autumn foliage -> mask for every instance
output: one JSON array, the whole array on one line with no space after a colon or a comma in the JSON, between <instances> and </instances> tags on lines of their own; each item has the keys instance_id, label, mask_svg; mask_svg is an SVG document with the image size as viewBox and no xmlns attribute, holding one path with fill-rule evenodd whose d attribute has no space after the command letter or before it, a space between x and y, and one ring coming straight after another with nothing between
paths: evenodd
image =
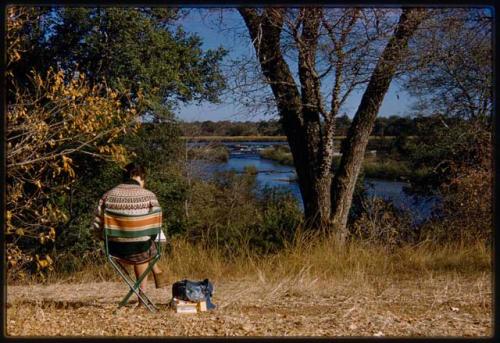
<instances>
[{"instance_id":1,"label":"autumn foliage","mask_svg":"<svg viewBox=\"0 0 500 343\"><path fill-rule=\"evenodd\" d=\"M476 158L480 161L472 166L466 165L455 165L451 167L453 178L448 182L441 186L441 191L443 195L442 214L442 221L431 230L434 239L444 237L449 240L464 242L478 241L491 242L493 235L493 178L491 132L480 132L480 143L476 148Z\"/></svg>"},{"instance_id":2,"label":"autumn foliage","mask_svg":"<svg viewBox=\"0 0 500 343\"><path fill-rule=\"evenodd\" d=\"M79 166L74 162L75 156L79 159L111 159L123 164L128 158L125 148L116 142L127 130L133 130L138 124L136 111L131 102L125 101L127 94L120 94L102 84L90 85L82 72L67 76L64 71L50 69L42 75L35 70L31 70L29 87L18 87L9 70L7 74L10 94L7 112L8 123L6 132L7 152L7 169L6 234L9 276L22 277L27 266L43 275L43 270L50 270L53 260L50 254L38 255L39 247L54 241L56 237L56 227L64 224L68 216L56 201L57 196L65 192L76 179L82 176L74 171ZM35 19L26 8L8 7L8 64L9 68L22 59L23 47L21 33L24 23Z\"/></svg>"}]
</instances>

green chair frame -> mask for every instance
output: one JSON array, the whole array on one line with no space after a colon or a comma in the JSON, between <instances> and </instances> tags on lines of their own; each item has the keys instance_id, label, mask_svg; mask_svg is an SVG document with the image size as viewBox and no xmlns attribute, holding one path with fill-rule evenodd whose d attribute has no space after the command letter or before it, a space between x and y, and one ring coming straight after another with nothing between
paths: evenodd
<instances>
[{"instance_id":1,"label":"green chair frame","mask_svg":"<svg viewBox=\"0 0 500 343\"><path fill-rule=\"evenodd\" d=\"M140 289L140 285L142 282L152 270L153 266L157 263L161 256L161 244L160 240L161 234L161 218L159 224L157 227L137 231L114 230L107 228L105 223L104 229L105 253L112 266L128 285L130 289L129 291L121 301L118 306L119 308L127 304L131 296L135 293L139 299L146 307L151 312L156 312L158 309L148 296ZM120 260L128 264L133 264L121 258L114 256L109 253L108 243L110 237L131 238L147 236L151 236L156 234L156 238L151 244L156 244L157 252L149 261L147 269L139 276L135 282L130 276L129 272L120 264ZM150 212L144 215L126 215L106 210L105 215L125 217L133 217L137 218L159 212L161 213L161 210Z\"/></svg>"}]
</instances>

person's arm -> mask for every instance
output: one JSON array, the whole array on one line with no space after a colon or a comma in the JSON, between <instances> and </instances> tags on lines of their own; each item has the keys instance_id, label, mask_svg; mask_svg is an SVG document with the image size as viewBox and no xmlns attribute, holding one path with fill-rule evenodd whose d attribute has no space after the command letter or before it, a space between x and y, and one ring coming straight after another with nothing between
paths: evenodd
<instances>
[{"instance_id":1,"label":"person's arm","mask_svg":"<svg viewBox=\"0 0 500 343\"><path fill-rule=\"evenodd\" d=\"M98 206L96 207L93 225L93 233L95 237L101 240L104 240L104 206L105 202L104 197L99 200Z\"/></svg>"},{"instance_id":2,"label":"person's arm","mask_svg":"<svg viewBox=\"0 0 500 343\"><path fill-rule=\"evenodd\" d=\"M162 210L158 201L157 197L154 194L152 198L150 201L150 212L159 211L160 211L160 223L162 220L162 214L161 212ZM155 234L151 236L152 241L153 240L155 240L157 235Z\"/></svg>"},{"instance_id":3,"label":"person's arm","mask_svg":"<svg viewBox=\"0 0 500 343\"><path fill-rule=\"evenodd\" d=\"M160 211L161 211L161 207L156 196L154 194L153 197L150 202L150 210L151 212L159 210Z\"/></svg>"}]
</instances>

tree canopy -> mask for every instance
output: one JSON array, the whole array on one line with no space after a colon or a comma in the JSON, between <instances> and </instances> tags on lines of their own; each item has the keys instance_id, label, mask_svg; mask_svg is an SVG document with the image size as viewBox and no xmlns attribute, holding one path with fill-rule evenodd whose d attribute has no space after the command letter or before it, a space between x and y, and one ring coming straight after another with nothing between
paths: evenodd
<instances>
[{"instance_id":1,"label":"tree canopy","mask_svg":"<svg viewBox=\"0 0 500 343\"><path fill-rule=\"evenodd\" d=\"M218 65L226 53L223 49L203 51L200 37L186 33L175 21L183 14L175 9L128 8L62 8L11 6L8 10L7 35L7 53L8 127L6 131L7 151L7 224L5 229L9 270L17 277L29 267L41 274L51 267L56 237L60 237L63 230L70 231L76 227L72 220L83 222L89 212L85 206L73 207L72 199L75 192L86 193L86 200L100 196L95 187L85 187L84 179L111 180L120 172L120 166L135 158L143 159L149 156L132 156L152 150L138 149L132 152L127 144L140 126L141 119L150 118L156 121L164 121L173 118L174 110L179 103L205 100L216 102L225 82ZM168 146L169 135L161 140ZM109 183L101 182L107 188ZM81 229L76 236L81 237Z\"/></svg>"},{"instance_id":2,"label":"tree canopy","mask_svg":"<svg viewBox=\"0 0 500 343\"><path fill-rule=\"evenodd\" d=\"M177 9L153 8L60 8L38 8L40 19L31 25L27 25L24 30L28 35L25 45L29 47L24 59L16 67L16 78L23 79L27 72L33 67L41 71L51 67L63 69L67 73L77 71L85 74L91 83L104 83L110 88L129 92L131 100L136 100L139 91L145 96L138 110L140 114L148 114L157 120L171 117L174 109L179 102L199 101L204 100L216 102L221 90L225 85L225 81L218 65L227 52L222 48L203 51L201 47L202 41L198 36L186 33L175 21L183 14Z\"/></svg>"}]
</instances>

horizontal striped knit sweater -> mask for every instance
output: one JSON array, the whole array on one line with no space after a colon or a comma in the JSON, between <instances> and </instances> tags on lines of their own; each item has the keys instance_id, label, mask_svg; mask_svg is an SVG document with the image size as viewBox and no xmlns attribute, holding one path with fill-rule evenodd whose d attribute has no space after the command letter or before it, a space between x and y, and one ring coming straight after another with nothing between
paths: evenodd
<instances>
[{"instance_id":1,"label":"horizontal striped knit sweater","mask_svg":"<svg viewBox=\"0 0 500 343\"><path fill-rule=\"evenodd\" d=\"M110 210L117 213L129 215L133 214L137 215L142 214L146 214L153 211L161 210L159 203L154 193L146 189L142 188L138 182L134 180L130 180L122 183L105 193L100 200L96 210L94 224L94 229L99 237L103 238L104 218L104 210ZM149 236L144 237L128 238L110 237L108 240L118 242L145 242L150 240Z\"/></svg>"}]
</instances>

